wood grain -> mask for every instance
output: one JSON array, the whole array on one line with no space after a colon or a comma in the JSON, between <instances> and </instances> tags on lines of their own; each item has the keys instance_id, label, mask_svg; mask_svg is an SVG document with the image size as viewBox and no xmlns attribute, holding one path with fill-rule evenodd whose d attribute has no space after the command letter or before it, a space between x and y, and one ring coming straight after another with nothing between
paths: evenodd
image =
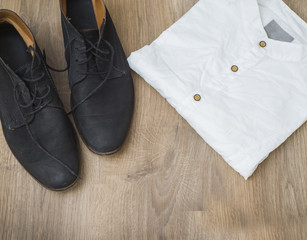
<instances>
[{"instance_id":1,"label":"wood grain","mask_svg":"<svg viewBox=\"0 0 307 240\"><path fill-rule=\"evenodd\" d=\"M0 131L0 239L51 239L87 239L125 240L130 239L221 239L271 239L282 240L307 239L307 124L302 127L264 161L251 178L247 182L227 165L217 153L208 146L159 94L134 73L136 104L132 127L127 140L122 150L113 156L101 157L90 152L81 141L82 167L82 175L84 179L69 191L62 193L51 192L43 188L30 177L13 157ZM154 40L159 34L173 23L195 4L197 0L104 0L112 16L127 55ZM58 0L0 0L0 7L16 11L32 29L41 48L46 49L48 64L58 68L65 68L63 41L61 30ZM70 94L67 79L67 73L55 73L53 77L63 102L68 110ZM307 0L287 0L286 3L303 18L307 21Z\"/></svg>"}]
</instances>

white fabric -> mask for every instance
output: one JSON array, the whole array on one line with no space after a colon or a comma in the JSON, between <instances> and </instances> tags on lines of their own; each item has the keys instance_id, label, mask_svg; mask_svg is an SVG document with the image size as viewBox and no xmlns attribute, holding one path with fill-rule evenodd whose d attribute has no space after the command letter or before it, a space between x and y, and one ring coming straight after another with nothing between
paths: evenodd
<instances>
[{"instance_id":1,"label":"white fabric","mask_svg":"<svg viewBox=\"0 0 307 240\"><path fill-rule=\"evenodd\" d=\"M165 98L189 123L211 147L215 149L226 161L233 168L237 171L246 179L251 176L261 162L307 120L307 24L301 19L280 0L200 0L193 8L149 46L143 48L131 54L128 60L131 68L139 74ZM269 39L264 27L274 19L283 29L295 39L292 43ZM259 41L265 41L268 45L263 49L259 45ZM202 95L200 101L194 101L194 94ZM232 65L238 65L238 72L231 72Z\"/></svg>"}]
</instances>

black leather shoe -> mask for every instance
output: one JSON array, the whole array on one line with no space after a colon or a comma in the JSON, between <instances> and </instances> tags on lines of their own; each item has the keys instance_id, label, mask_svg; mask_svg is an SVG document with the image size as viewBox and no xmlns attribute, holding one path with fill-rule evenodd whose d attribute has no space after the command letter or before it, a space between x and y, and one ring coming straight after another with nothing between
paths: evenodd
<instances>
[{"instance_id":1,"label":"black leather shoe","mask_svg":"<svg viewBox=\"0 0 307 240\"><path fill-rule=\"evenodd\" d=\"M79 158L77 148L77 144L73 127L65 112L61 101L57 93L56 89L41 52L35 41L32 33L23 21L14 13L8 10L0 10L0 110L2 127L5 138L12 152L25 169L40 183L44 186L52 190L64 190L73 185L77 178L79 173Z\"/></svg>"},{"instance_id":2,"label":"black leather shoe","mask_svg":"<svg viewBox=\"0 0 307 240\"><path fill-rule=\"evenodd\" d=\"M111 18L102 0L60 0L60 4L62 12L62 26L65 44L65 54L69 70L69 81L71 89L71 102L72 112L75 122L80 134L88 147L94 152L98 154L110 154L116 152L122 145L129 129L133 112L134 102L134 91L133 82L128 64L123 50Z\"/></svg>"}]
</instances>

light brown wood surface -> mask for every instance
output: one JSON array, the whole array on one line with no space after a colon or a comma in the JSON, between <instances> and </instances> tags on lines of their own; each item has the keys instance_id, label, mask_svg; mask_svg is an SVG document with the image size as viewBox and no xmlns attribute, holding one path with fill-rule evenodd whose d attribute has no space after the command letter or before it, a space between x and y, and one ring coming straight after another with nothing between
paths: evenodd
<instances>
[{"instance_id":1,"label":"light brown wood surface","mask_svg":"<svg viewBox=\"0 0 307 240\"><path fill-rule=\"evenodd\" d=\"M122 150L113 156L101 157L90 152L81 141L82 167L82 181L69 191L61 193L53 192L45 189L29 176L12 155L0 131L0 239L36 239L40 240L95 239L117 240L136 239L206 239L253 239L257 240L266 239L286 240L307 239L307 125L305 124L263 162L250 179L246 181L227 165L222 158L201 139L198 135L155 90L133 72L136 95L135 112L130 133ZM132 52L151 42L195 4L198 0L104 0L114 21L127 56ZM65 68L64 52L58 0L0 0L0 8L6 8L16 11L32 29L41 48L46 50L48 64L58 68ZM67 77L67 73L52 73L61 97L68 111L70 96ZM307 20L307 0L286 0L287 4L304 19Z\"/></svg>"}]
</instances>

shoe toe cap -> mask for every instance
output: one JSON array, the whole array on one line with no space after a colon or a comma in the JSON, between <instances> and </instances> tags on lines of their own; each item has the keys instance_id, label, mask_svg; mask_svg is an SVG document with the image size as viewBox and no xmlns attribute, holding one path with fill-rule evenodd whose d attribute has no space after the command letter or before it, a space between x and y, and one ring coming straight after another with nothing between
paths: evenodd
<instances>
[{"instance_id":1,"label":"shoe toe cap","mask_svg":"<svg viewBox=\"0 0 307 240\"><path fill-rule=\"evenodd\" d=\"M52 176L53 177L49 179L48 184L47 186L52 190L58 191L65 190L71 187L76 182L77 178L76 176L67 171L58 171Z\"/></svg>"},{"instance_id":2,"label":"shoe toe cap","mask_svg":"<svg viewBox=\"0 0 307 240\"><path fill-rule=\"evenodd\" d=\"M128 121L123 121L123 119L112 119L112 120L102 117L93 117L89 116L87 117L82 117L79 122L80 124L79 130L82 137L86 144L90 149L96 153L101 154L110 154L116 152L122 145L126 137L129 127Z\"/></svg>"},{"instance_id":3,"label":"shoe toe cap","mask_svg":"<svg viewBox=\"0 0 307 240\"><path fill-rule=\"evenodd\" d=\"M32 166L28 166L28 170L34 178L44 186L51 190L58 191L65 190L72 186L76 181L78 177L79 173L79 165L77 160L74 165L72 161L71 162L70 167L64 167L64 165L58 163L51 158L45 158L38 162L33 162Z\"/></svg>"},{"instance_id":4,"label":"shoe toe cap","mask_svg":"<svg viewBox=\"0 0 307 240\"><path fill-rule=\"evenodd\" d=\"M127 135L130 125L133 113L134 105L134 95L133 82L131 76L129 75L123 77L114 79L109 81L86 101L81 104L73 113L76 124L80 134L88 147L94 152L102 155L116 152L122 145ZM72 92L73 97L72 104L74 105L84 98L80 96L80 92L86 91L80 86ZM89 79L84 84L84 88L89 87ZM91 82L95 82L92 78Z\"/></svg>"}]
</instances>

